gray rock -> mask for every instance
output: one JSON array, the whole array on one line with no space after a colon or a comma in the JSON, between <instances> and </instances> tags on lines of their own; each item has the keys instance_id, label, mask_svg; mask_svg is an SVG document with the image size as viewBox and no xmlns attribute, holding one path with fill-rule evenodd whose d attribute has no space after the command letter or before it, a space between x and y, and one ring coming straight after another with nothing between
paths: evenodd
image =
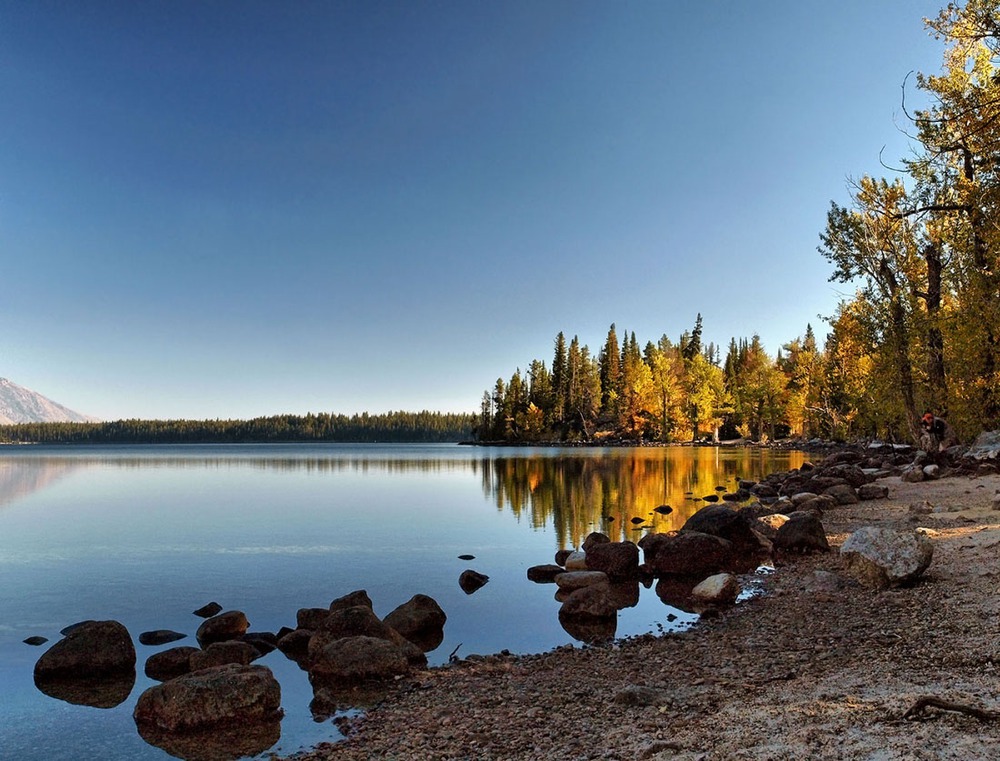
<instances>
[{"instance_id":1,"label":"gray rock","mask_svg":"<svg viewBox=\"0 0 1000 761\"><path fill-rule=\"evenodd\" d=\"M941 476L941 468L936 464L927 464L922 469L926 481L927 480L938 480Z\"/></svg>"},{"instance_id":2,"label":"gray rock","mask_svg":"<svg viewBox=\"0 0 1000 761\"><path fill-rule=\"evenodd\" d=\"M848 571L854 578L871 587L882 588L909 583L919 578L930 564L933 556L933 544L926 536L918 532L902 532L886 528L866 527L851 534L841 547L841 553Z\"/></svg>"},{"instance_id":3,"label":"gray rock","mask_svg":"<svg viewBox=\"0 0 1000 761\"><path fill-rule=\"evenodd\" d=\"M980 461L995 460L1000 459L1000 430L981 433L970 448L965 452L965 457Z\"/></svg>"},{"instance_id":4,"label":"gray rock","mask_svg":"<svg viewBox=\"0 0 1000 761\"><path fill-rule=\"evenodd\" d=\"M918 483L925 480L925 475L921 467L909 467L904 469L900 475L901 481L909 483Z\"/></svg>"}]
</instances>

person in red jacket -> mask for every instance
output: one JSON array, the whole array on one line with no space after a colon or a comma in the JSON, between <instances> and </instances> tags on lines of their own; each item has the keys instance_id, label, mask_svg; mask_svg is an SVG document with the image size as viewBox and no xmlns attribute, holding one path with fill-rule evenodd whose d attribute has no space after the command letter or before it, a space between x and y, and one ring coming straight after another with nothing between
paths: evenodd
<instances>
[{"instance_id":1,"label":"person in red jacket","mask_svg":"<svg viewBox=\"0 0 1000 761\"><path fill-rule=\"evenodd\" d=\"M930 412L926 412L921 419L921 423L924 433L921 440L921 446L929 452L943 451L957 443L957 438L951 426L943 418L936 416Z\"/></svg>"}]
</instances>

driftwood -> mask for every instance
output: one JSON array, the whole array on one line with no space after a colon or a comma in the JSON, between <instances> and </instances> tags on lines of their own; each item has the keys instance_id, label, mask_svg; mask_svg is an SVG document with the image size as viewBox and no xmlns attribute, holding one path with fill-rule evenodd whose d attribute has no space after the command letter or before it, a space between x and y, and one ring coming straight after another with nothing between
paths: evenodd
<instances>
[{"instance_id":1,"label":"driftwood","mask_svg":"<svg viewBox=\"0 0 1000 761\"><path fill-rule=\"evenodd\" d=\"M964 704L948 701L932 696L925 696L918 699L903 715L903 719L915 719L919 720L927 717L927 709L932 708L966 714L984 722L1000 720L1000 712L991 711Z\"/></svg>"}]
</instances>

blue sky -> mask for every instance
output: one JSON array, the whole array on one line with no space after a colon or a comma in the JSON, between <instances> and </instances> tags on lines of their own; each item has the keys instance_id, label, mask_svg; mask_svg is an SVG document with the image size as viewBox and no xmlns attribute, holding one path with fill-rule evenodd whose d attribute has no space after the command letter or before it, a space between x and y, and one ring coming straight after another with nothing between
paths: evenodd
<instances>
[{"instance_id":1,"label":"blue sky","mask_svg":"<svg viewBox=\"0 0 1000 761\"><path fill-rule=\"evenodd\" d=\"M474 411L484 390L537 357L549 361L558 331L598 349L612 321L644 342L666 334L675 340L702 313L706 342L758 335L772 354L811 323L820 337L844 287L827 282L831 269L816 251L830 201L847 202L846 178L876 172L908 152L899 89L909 71L938 71L942 50L922 25L943 3L920 0L636 2L126 2L24 2L0 4L0 374L83 413L105 418L239 418L282 413L412 410Z\"/></svg>"}]
</instances>

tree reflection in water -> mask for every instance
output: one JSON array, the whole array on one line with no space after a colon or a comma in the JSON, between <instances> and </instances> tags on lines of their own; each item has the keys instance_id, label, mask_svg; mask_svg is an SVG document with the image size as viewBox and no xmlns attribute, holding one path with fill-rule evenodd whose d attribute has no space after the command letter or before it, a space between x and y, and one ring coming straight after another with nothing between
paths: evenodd
<instances>
[{"instance_id":1,"label":"tree reflection in water","mask_svg":"<svg viewBox=\"0 0 1000 761\"><path fill-rule=\"evenodd\" d=\"M561 547L579 547L588 533L599 529L616 541L637 541L646 532L664 532L679 529L692 514L705 505L704 497L736 492L740 480L758 480L773 472L799 467L804 460L804 453L755 449L675 446L571 451L564 456L517 455L482 458L480 465L484 492L493 499L499 510L509 509L538 529L552 524ZM665 515L654 508L668 504L673 510Z\"/></svg>"}]
</instances>

